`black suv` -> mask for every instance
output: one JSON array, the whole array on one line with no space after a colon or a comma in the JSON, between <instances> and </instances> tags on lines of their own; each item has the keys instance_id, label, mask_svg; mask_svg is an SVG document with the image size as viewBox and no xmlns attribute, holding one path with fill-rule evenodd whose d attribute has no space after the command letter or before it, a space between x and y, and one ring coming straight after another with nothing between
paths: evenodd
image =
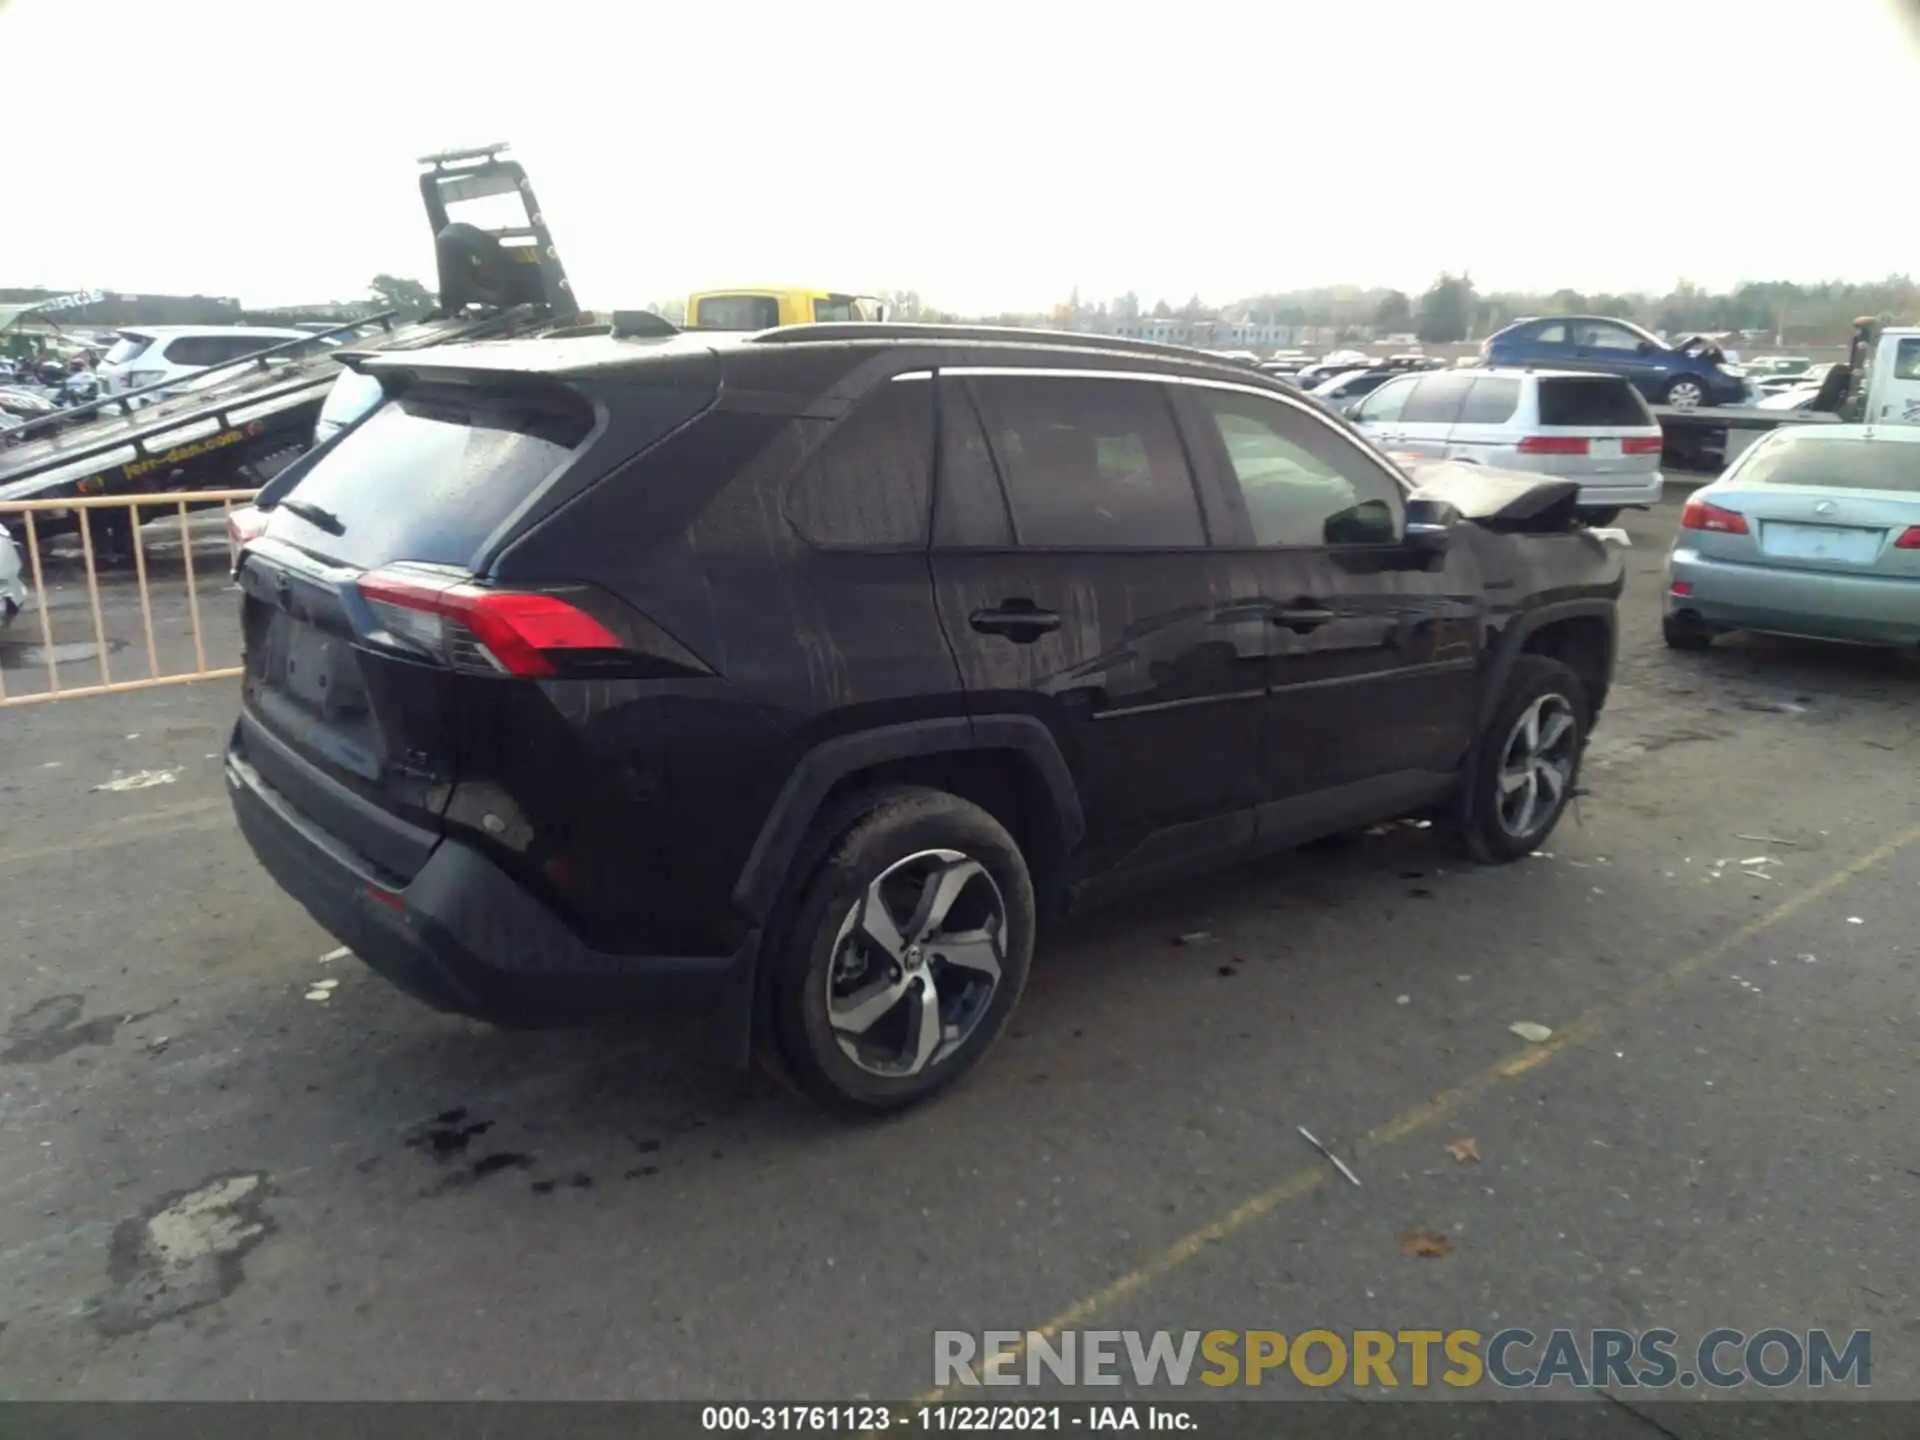
<instances>
[{"instance_id":1,"label":"black suv","mask_svg":"<svg viewBox=\"0 0 1920 1440\"><path fill-rule=\"evenodd\" d=\"M1189 351L1091 336L903 325L809 325L756 334L528 340L359 358L386 388L381 405L262 492L266 523L236 564L245 610L244 702L225 767L240 825L267 870L367 964L430 1005L508 1023L558 1023L640 1003L712 1011L726 1043L824 1101L871 1113L922 1099L973 1066L1004 1028L1027 979L1037 920L1179 874L1413 811L1443 816L1484 862L1527 854L1562 814L1612 671L1619 558L1575 520L1571 483L1456 473L1419 490L1349 427L1276 381Z\"/></svg>"}]
</instances>

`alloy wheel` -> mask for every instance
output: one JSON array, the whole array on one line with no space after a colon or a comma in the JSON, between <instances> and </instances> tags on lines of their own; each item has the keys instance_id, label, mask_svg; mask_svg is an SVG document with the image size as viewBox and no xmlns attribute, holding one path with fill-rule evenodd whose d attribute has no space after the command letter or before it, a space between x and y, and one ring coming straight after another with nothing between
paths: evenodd
<instances>
[{"instance_id":1,"label":"alloy wheel","mask_svg":"<svg viewBox=\"0 0 1920 1440\"><path fill-rule=\"evenodd\" d=\"M891 1078L915 1077L939 1064L965 1044L989 1008L1001 982L1007 921L1005 902L995 881L981 863L954 849L933 849L912 854L885 869L850 909L836 935L826 977L826 1012L835 1040L848 1059L870 1074Z\"/></svg>"},{"instance_id":2,"label":"alloy wheel","mask_svg":"<svg viewBox=\"0 0 1920 1440\"><path fill-rule=\"evenodd\" d=\"M1578 726L1574 707L1565 696L1550 691L1534 699L1517 719L1503 747L1498 772L1499 797L1496 807L1501 828L1515 839L1523 839L1542 829L1566 799L1577 761Z\"/></svg>"},{"instance_id":3,"label":"alloy wheel","mask_svg":"<svg viewBox=\"0 0 1920 1440\"><path fill-rule=\"evenodd\" d=\"M1672 407L1681 410L1693 410L1700 405L1704 397L1704 392L1698 382L1688 380L1676 382L1668 392L1668 402Z\"/></svg>"}]
</instances>

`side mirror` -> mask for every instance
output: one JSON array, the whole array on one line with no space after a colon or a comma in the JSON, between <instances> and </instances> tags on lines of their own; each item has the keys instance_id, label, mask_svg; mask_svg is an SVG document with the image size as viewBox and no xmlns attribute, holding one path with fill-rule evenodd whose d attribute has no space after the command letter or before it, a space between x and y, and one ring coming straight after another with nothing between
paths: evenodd
<instances>
[{"instance_id":1,"label":"side mirror","mask_svg":"<svg viewBox=\"0 0 1920 1440\"><path fill-rule=\"evenodd\" d=\"M1360 420L1364 402L1357 401L1345 406L1342 412L1345 418L1354 421Z\"/></svg>"},{"instance_id":2,"label":"side mirror","mask_svg":"<svg viewBox=\"0 0 1920 1440\"><path fill-rule=\"evenodd\" d=\"M1454 529L1462 522L1461 512L1451 503L1438 499L1415 497L1407 500L1405 516L1405 543L1410 550L1419 554L1436 554L1444 552L1451 543Z\"/></svg>"}]
</instances>

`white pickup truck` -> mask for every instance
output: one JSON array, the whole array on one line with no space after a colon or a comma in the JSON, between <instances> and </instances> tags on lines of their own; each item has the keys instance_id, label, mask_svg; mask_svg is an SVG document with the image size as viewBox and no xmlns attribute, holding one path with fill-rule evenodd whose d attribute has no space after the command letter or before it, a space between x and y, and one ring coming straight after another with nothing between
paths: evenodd
<instances>
[{"instance_id":1,"label":"white pickup truck","mask_svg":"<svg viewBox=\"0 0 1920 1440\"><path fill-rule=\"evenodd\" d=\"M1920 327L1889 327L1881 331L1864 358L1862 373L1855 384L1860 406L1857 418L1867 424L1920 424Z\"/></svg>"}]
</instances>

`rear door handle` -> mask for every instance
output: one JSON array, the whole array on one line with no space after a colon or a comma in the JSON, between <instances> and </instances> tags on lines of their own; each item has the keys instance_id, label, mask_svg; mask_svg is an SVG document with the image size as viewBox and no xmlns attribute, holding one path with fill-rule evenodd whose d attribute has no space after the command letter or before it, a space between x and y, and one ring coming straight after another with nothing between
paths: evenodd
<instances>
[{"instance_id":1,"label":"rear door handle","mask_svg":"<svg viewBox=\"0 0 1920 1440\"><path fill-rule=\"evenodd\" d=\"M992 608L976 610L969 617L970 626L979 633L1003 636L1019 643L1032 643L1044 635L1059 630L1062 618L1055 612L1041 609L1028 600L1007 600Z\"/></svg>"},{"instance_id":2,"label":"rear door handle","mask_svg":"<svg viewBox=\"0 0 1920 1440\"><path fill-rule=\"evenodd\" d=\"M1272 622L1301 633L1331 622L1337 618L1335 611L1306 602L1300 602L1273 613Z\"/></svg>"}]
</instances>

